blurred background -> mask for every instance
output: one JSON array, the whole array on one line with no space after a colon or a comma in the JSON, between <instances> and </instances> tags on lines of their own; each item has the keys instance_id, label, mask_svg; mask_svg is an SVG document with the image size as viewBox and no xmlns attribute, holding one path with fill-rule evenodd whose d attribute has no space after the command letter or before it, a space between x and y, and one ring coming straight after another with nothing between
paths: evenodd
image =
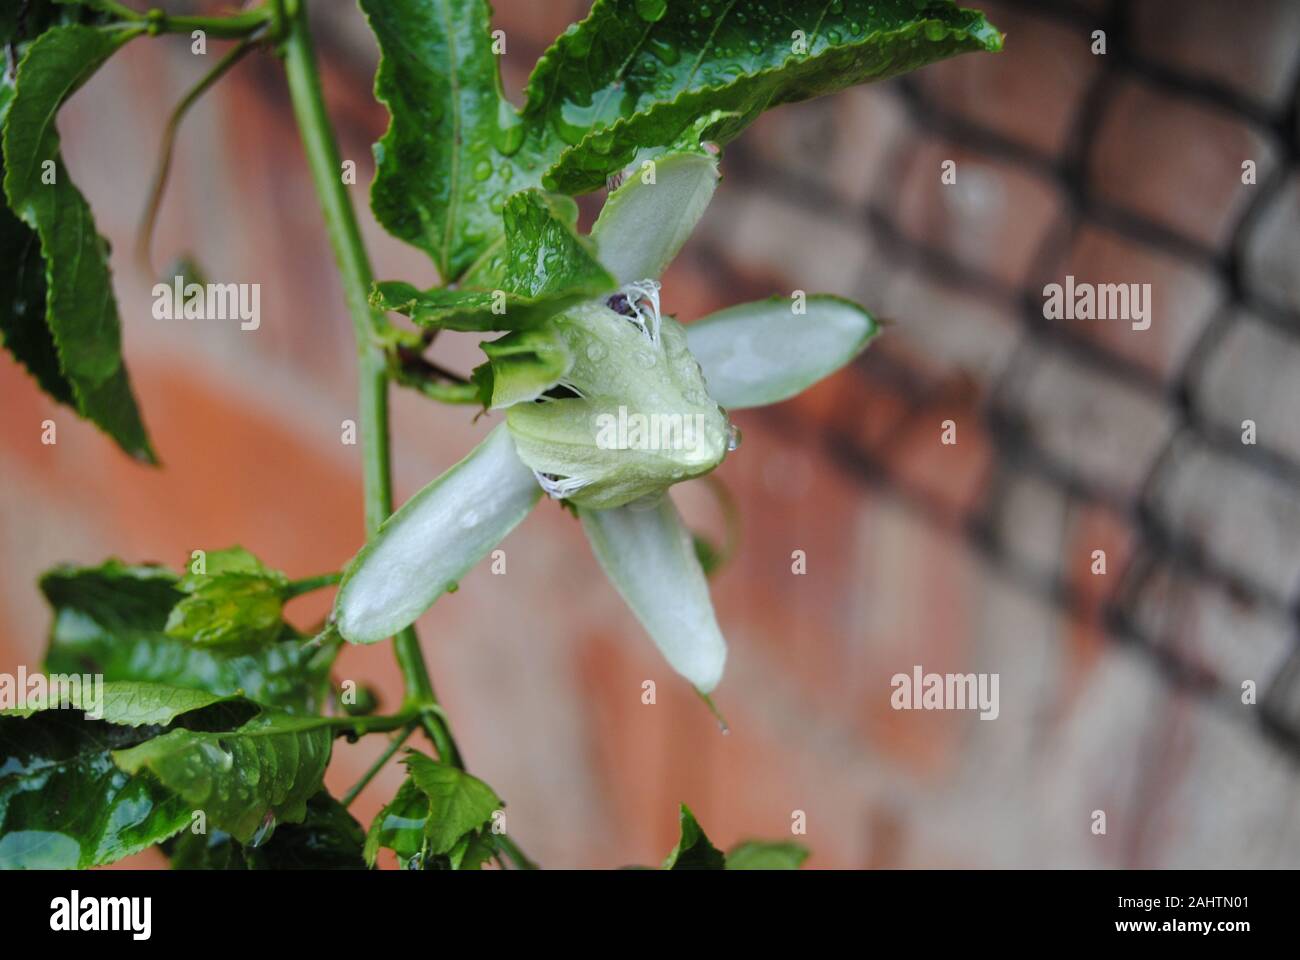
<instances>
[{"instance_id":1,"label":"blurred background","mask_svg":"<svg viewBox=\"0 0 1300 960\"><path fill-rule=\"evenodd\" d=\"M641 632L597 567L573 518L546 502L506 541L507 576L479 567L418 624L434 678L471 768L508 801L509 829L533 858L552 868L658 863L676 841L676 804L688 802L716 844L788 836L794 811L805 811L812 867L1300 867L1300 118L1300 5L1291 0L971 1L1008 35L1004 54L964 56L903 78L772 111L723 153L724 180L702 226L664 280L664 307L686 322L731 303L799 289L852 296L893 323L855 365L791 403L737 415L745 440L719 471L744 517L739 551L713 582L731 661L716 700L732 726L727 736ZM262 284L262 327L152 319L149 275L131 254L166 115L226 45L214 40L205 59L176 36L131 43L63 111L64 157L112 245L127 359L163 467L143 468L41 393L5 353L0 361L0 671L39 664L50 620L34 581L56 562L95 563L110 555L180 565L192 549L242 544L295 578L339 568L362 543L359 447L340 444L341 422L356 417L352 334L277 61L248 57L186 119L154 249L157 268L189 254L211 281ZM432 265L376 227L366 204L373 144L388 122L370 89L378 51L350 0L313 3L328 97L378 278L435 283ZM400 501L461 457L489 426L468 408L441 407L394 388L395 484ZM517 101L535 57L590 4L569 0L496 0L507 92ZM890 709L890 676L924 670L1000 674L1000 717ZM1044 320L1042 287L1069 274L1081 281L1152 284L1153 323ZM374 684L391 710L402 688L387 645L344 651L335 675ZM337 744L327 782L337 794L356 781L384 743ZM699 483L677 489L688 519L716 536L723 526L715 497ZM364 825L399 786L403 771L390 764L352 807ZM479 337L446 336L436 354L447 367L469 371ZM291 617L304 627L327 611L328 595L295 600ZM58 422L58 445L40 445L43 419ZM168 10L220 12L219 4L167 3ZM807 575L791 575L791 551L806 551ZM939 443L943 420L957 423L957 444ZM1107 811L1107 834L1092 834L1092 810ZM1256 421L1258 443L1242 444L1242 420ZM641 703L643 681L657 682L657 704ZM1106 54L1092 54L1093 30L1105 30ZM939 182L947 159L956 160L956 184ZM1242 161L1255 162L1257 182L1242 184ZM1090 572L1097 549L1106 551L1106 574ZM125 865L162 866L151 852Z\"/></svg>"}]
</instances>

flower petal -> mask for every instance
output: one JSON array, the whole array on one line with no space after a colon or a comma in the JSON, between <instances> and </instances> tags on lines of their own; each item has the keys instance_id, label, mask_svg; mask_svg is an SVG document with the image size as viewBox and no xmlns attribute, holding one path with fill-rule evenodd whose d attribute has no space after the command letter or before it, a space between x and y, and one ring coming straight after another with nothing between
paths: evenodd
<instances>
[{"instance_id":1,"label":"flower petal","mask_svg":"<svg viewBox=\"0 0 1300 960\"><path fill-rule=\"evenodd\" d=\"M726 657L726 644L716 621L706 581L690 537L669 497L665 495L654 507L626 506L608 510L580 510L583 525L598 561L623 598L673 668L704 693L714 690L721 677Z\"/></svg>"},{"instance_id":2,"label":"flower petal","mask_svg":"<svg viewBox=\"0 0 1300 960\"><path fill-rule=\"evenodd\" d=\"M688 347L701 365L710 397L727 409L738 409L778 402L790 398L850 362L880 330L878 324L866 310L850 301L826 294L807 297L805 314L794 313L794 300L778 297L727 308L686 327Z\"/></svg>"},{"instance_id":3,"label":"flower petal","mask_svg":"<svg viewBox=\"0 0 1300 960\"><path fill-rule=\"evenodd\" d=\"M334 619L341 636L353 643L372 643L391 636L412 623L496 545L525 517L541 493L531 471L518 458L506 427L498 426L465 458L421 490L384 523L372 541L352 560L335 600Z\"/></svg>"},{"instance_id":4,"label":"flower petal","mask_svg":"<svg viewBox=\"0 0 1300 960\"><path fill-rule=\"evenodd\" d=\"M644 182L650 168L634 167L627 181L610 194L592 230L591 236L596 241L601 262L620 284L659 277L694 229L711 199L719 179L718 165L715 157L693 151L667 154L653 159L653 183Z\"/></svg>"}]
</instances>

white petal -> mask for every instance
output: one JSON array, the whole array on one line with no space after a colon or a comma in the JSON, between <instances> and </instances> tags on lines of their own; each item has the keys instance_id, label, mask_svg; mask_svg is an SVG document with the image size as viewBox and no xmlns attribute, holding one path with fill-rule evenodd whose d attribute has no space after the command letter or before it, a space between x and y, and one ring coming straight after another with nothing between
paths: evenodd
<instances>
[{"instance_id":1,"label":"white petal","mask_svg":"<svg viewBox=\"0 0 1300 960\"><path fill-rule=\"evenodd\" d=\"M596 557L623 598L673 668L704 694L714 690L721 677L726 657L726 645L716 620L706 580L691 539L668 495L664 497L650 509L633 505L606 510L581 510L580 517Z\"/></svg>"},{"instance_id":2,"label":"white petal","mask_svg":"<svg viewBox=\"0 0 1300 960\"><path fill-rule=\"evenodd\" d=\"M711 199L719 178L716 158L695 152L665 154L654 159L654 183L645 182L642 167L635 168L624 184L611 193L592 229L591 236L597 242L599 259L620 284L659 277L691 234Z\"/></svg>"},{"instance_id":3,"label":"white petal","mask_svg":"<svg viewBox=\"0 0 1300 960\"><path fill-rule=\"evenodd\" d=\"M335 600L335 624L344 639L358 643L372 643L391 636L415 621L428 607L504 538L527 514L541 493L530 469L519 460L507 429L500 424L469 455L416 494L383 524L375 538L353 559Z\"/></svg>"},{"instance_id":4,"label":"white petal","mask_svg":"<svg viewBox=\"0 0 1300 960\"><path fill-rule=\"evenodd\" d=\"M727 410L752 407L786 400L850 362L878 331L878 325L864 309L849 301L826 294L807 297L805 314L795 314L792 299L781 297L739 305L710 315L686 328L688 346L701 366L710 396Z\"/></svg>"}]
</instances>

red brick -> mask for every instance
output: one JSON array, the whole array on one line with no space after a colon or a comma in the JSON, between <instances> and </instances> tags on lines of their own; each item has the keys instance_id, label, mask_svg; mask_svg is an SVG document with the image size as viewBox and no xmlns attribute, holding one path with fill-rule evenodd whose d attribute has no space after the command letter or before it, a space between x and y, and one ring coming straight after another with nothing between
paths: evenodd
<instances>
[{"instance_id":1,"label":"red brick","mask_svg":"<svg viewBox=\"0 0 1300 960\"><path fill-rule=\"evenodd\" d=\"M927 139L905 153L889 203L900 229L910 239L945 252L964 265L990 275L1012 287L1024 281L1038 251L1048 239L1062 214L1063 198L1055 185L1017 166L999 162L955 144ZM948 159L956 162L956 183L941 183L942 163Z\"/></svg>"},{"instance_id":2,"label":"red brick","mask_svg":"<svg viewBox=\"0 0 1300 960\"><path fill-rule=\"evenodd\" d=\"M1273 106L1279 106L1293 85L1297 36L1300 31L1300 7L1290 0L1237 0L1232 4L1216 0L1146 0L1127 6L1136 50L1144 57L1187 74L1212 78L1240 93Z\"/></svg>"},{"instance_id":3,"label":"red brick","mask_svg":"<svg viewBox=\"0 0 1300 960\"><path fill-rule=\"evenodd\" d=\"M1109 103L1092 147L1089 185L1102 200L1121 206L1213 248L1223 247L1257 186L1242 184L1242 162L1248 160L1256 162L1258 179L1262 181L1278 162L1271 142L1248 122L1224 110L1184 97L1177 97L1132 80L1124 84Z\"/></svg>"},{"instance_id":4,"label":"red brick","mask_svg":"<svg viewBox=\"0 0 1300 960\"><path fill-rule=\"evenodd\" d=\"M1123 318L1080 320L1060 319L1045 322L1062 325L1170 383L1179 376L1192 349L1223 302L1225 291L1217 276L1189 262L1105 228L1088 225L1078 232L1071 248L1049 281L1063 285L1065 276L1074 275L1076 283L1109 284L1151 284L1151 327L1136 331L1129 320Z\"/></svg>"},{"instance_id":5,"label":"red brick","mask_svg":"<svg viewBox=\"0 0 1300 960\"><path fill-rule=\"evenodd\" d=\"M1091 54L1088 32L1059 21L999 3L984 3L979 7L1006 36L1003 52L995 56L960 56L923 69L916 76L927 97L942 109L951 110L972 121L1049 154L1058 154L1064 146L1080 103L1098 68L1099 59Z\"/></svg>"}]
</instances>

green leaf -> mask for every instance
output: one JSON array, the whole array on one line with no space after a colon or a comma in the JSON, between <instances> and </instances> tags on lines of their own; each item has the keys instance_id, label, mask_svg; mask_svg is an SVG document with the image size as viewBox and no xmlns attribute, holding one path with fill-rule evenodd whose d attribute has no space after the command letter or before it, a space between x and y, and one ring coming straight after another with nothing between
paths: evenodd
<instances>
[{"instance_id":1,"label":"green leaf","mask_svg":"<svg viewBox=\"0 0 1300 960\"><path fill-rule=\"evenodd\" d=\"M374 866L380 848L392 849L396 853L399 865L402 869L424 867L425 831L430 811L430 801L408 777L399 788L395 796L377 815L367 834L363 856L370 866Z\"/></svg>"},{"instance_id":2,"label":"green leaf","mask_svg":"<svg viewBox=\"0 0 1300 960\"><path fill-rule=\"evenodd\" d=\"M439 763L415 751L409 751L404 759L409 775L393 798L374 820L366 838L365 859L373 867L380 848L392 849L403 869L477 869L497 852L492 839L482 828L502 804L488 785L455 767Z\"/></svg>"},{"instance_id":3,"label":"green leaf","mask_svg":"<svg viewBox=\"0 0 1300 960\"><path fill-rule=\"evenodd\" d=\"M156 683L135 681L104 681L100 687L79 677L77 683L69 685L68 706L84 712L89 718L113 724L137 727L147 725L166 726L179 716L225 701L235 699L233 695L223 696L204 691ZM62 706L51 690L50 700L35 709L40 710L58 709Z\"/></svg>"},{"instance_id":4,"label":"green leaf","mask_svg":"<svg viewBox=\"0 0 1300 960\"><path fill-rule=\"evenodd\" d=\"M705 577L691 537L667 494L652 508L627 506L609 510L580 510L582 523L596 558L622 597L672 667L704 694L714 690L721 677L726 658L726 645L715 616Z\"/></svg>"},{"instance_id":5,"label":"green leaf","mask_svg":"<svg viewBox=\"0 0 1300 960\"><path fill-rule=\"evenodd\" d=\"M245 645L260 646L277 640L283 631L282 612L288 580L282 572L268 569L242 546L206 554L204 573L189 573L180 580L177 586L188 595L173 608L164 629L169 636L188 640L199 646Z\"/></svg>"},{"instance_id":6,"label":"green leaf","mask_svg":"<svg viewBox=\"0 0 1300 960\"><path fill-rule=\"evenodd\" d=\"M601 260L620 284L660 277L692 232L708 206L719 179L718 165L714 157L696 152L668 153L652 162L654 167L635 171L626 181L609 195L592 230Z\"/></svg>"},{"instance_id":7,"label":"green leaf","mask_svg":"<svg viewBox=\"0 0 1300 960\"><path fill-rule=\"evenodd\" d=\"M698 120L716 109L737 115L707 131L720 144L732 139L764 110L898 74L962 52L1001 49L1001 36L978 11L958 10L951 2L902 0L775 0L759 5L729 0L712 3L660 3L644 0L597 0L587 18L564 33L540 60L529 81L523 119L532 127L550 127L571 145L543 177L547 188L567 193L583 193L602 186L607 175L628 165L645 149L673 145ZM797 52L798 30L806 44L806 52Z\"/></svg>"},{"instance_id":8,"label":"green leaf","mask_svg":"<svg viewBox=\"0 0 1300 960\"><path fill-rule=\"evenodd\" d=\"M183 797L192 809L203 809L210 824L233 835L240 843L248 843L272 821L300 822L306 817L306 800L320 789L332 746L333 728L327 718L262 713L233 730L216 732L174 729L142 744L112 753L119 768L133 775L147 769L167 788Z\"/></svg>"},{"instance_id":9,"label":"green leaf","mask_svg":"<svg viewBox=\"0 0 1300 960\"><path fill-rule=\"evenodd\" d=\"M269 840L257 846L242 846L227 832L212 829L205 835L183 829L171 846L169 857L174 869L315 869L319 870L364 869L366 865L362 855L365 835L359 824L343 806L325 791L319 791L308 800L306 818L301 824L290 823L279 826Z\"/></svg>"},{"instance_id":10,"label":"green leaf","mask_svg":"<svg viewBox=\"0 0 1300 960\"><path fill-rule=\"evenodd\" d=\"M662 864L662 870L719 870L724 869L725 860L723 854L711 844L691 811L685 804L681 804L679 810L680 833L678 843Z\"/></svg>"},{"instance_id":11,"label":"green leaf","mask_svg":"<svg viewBox=\"0 0 1300 960\"><path fill-rule=\"evenodd\" d=\"M154 459L122 360L120 325L109 272L107 243L97 234L90 209L62 162L55 119L60 106L135 32L98 30L84 25L52 27L30 44L21 60L3 134L4 190L11 210L39 239L44 268L44 320L57 355L59 369L79 413L98 425L132 456L152 463ZM24 252L23 272L17 299L10 292L9 308L19 304L28 310L20 318L11 311L5 325L5 341L56 399L67 400L68 393L54 376L44 335L32 328L38 289L30 270L36 265L28 237L9 229L4 244L7 249Z\"/></svg>"},{"instance_id":12,"label":"green leaf","mask_svg":"<svg viewBox=\"0 0 1300 960\"><path fill-rule=\"evenodd\" d=\"M39 584L55 615L45 665L50 672L102 673L107 681L148 681L204 691L220 696L242 693L256 702L290 712L314 712L325 702L331 657L303 645L305 641L284 624L279 640L258 649L202 648L163 633L172 606L184 599L175 574L157 566L129 566L115 559L97 567L60 567L46 573Z\"/></svg>"},{"instance_id":13,"label":"green leaf","mask_svg":"<svg viewBox=\"0 0 1300 960\"><path fill-rule=\"evenodd\" d=\"M511 332L498 340L479 344L490 360L474 370L472 379L479 387L483 405L491 409L499 409L534 400L559 383L572 368L574 362L571 350L551 325L538 328Z\"/></svg>"},{"instance_id":14,"label":"green leaf","mask_svg":"<svg viewBox=\"0 0 1300 960\"><path fill-rule=\"evenodd\" d=\"M487 259L467 282L481 289L449 289L442 287L422 292L403 282L377 283L371 295L372 306L405 314L421 325L458 330L514 330L534 325L562 309L612 290L615 280L596 259L595 244L575 232L576 208L571 200L530 190L512 195L504 210L504 246L498 257Z\"/></svg>"},{"instance_id":15,"label":"green leaf","mask_svg":"<svg viewBox=\"0 0 1300 960\"><path fill-rule=\"evenodd\" d=\"M508 195L538 184L544 164L541 147L526 135L515 109L502 94L496 55L492 51L490 10L485 0L360 0L380 46L381 58L375 81L375 97L390 110L390 129L375 147L377 169L370 200L377 218L391 233L425 250L434 259L444 285L455 281L502 235L501 213Z\"/></svg>"},{"instance_id":16,"label":"green leaf","mask_svg":"<svg viewBox=\"0 0 1300 960\"><path fill-rule=\"evenodd\" d=\"M792 842L750 841L738 844L726 854L726 870L798 870L809 855L809 850L800 844Z\"/></svg>"},{"instance_id":17,"label":"green leaf","mask_svg":"<svg viewBox=\"0 0 1300 960\"><path fill-rule=\"evenodd\" d=\"M531 471L520 462L504 424L494 429L469 455L416 494L383 524L375 536L350 563L336 596L333 618L341 636L352 643L375 643L407 627L499 543L531 510L541 492Z\"/></svg>"},{"instance_id":18,"label":"green leaf","mask_svg":"<svg viewBox=\"0 0 1300 960\"><path fill-rule=\"evenodd\" d=\"M429 815L424 831L428 852L434 855L449 853L467 835L483 826L503 804L487 783L451 765L437 762L412 750L404 759L412 782L429 800Z\"/></svg>"},{"instance_id":19,"label":"green leaf","mask_svg":"<svg viewBox=\"0 0 1300 960\"><path fill-rule=\"evenodd\" d=\"M158 732L156 728L134 728L85 719L79 711L48 710L25 720L0 716L0 869L30 868L53 869L83 868L111 863L171 836L190 822L191 807L146 774L133 775L115 766L112 751L135 745Z\"/></svg>"},{"instance_id":20,"label":"green leaf","mask_svg":"<svg viewBox=\"0 0 1300 960\"><path fill-rule=\"evenodd\" d=\"M787 400L852 361L879 332L879 326L867 311L848 300L823 294L807 297L805 314L796 314L794 301L782 296L740 305L711 314L686 328L687 344L701 367L710 396L726 409L739 409Z\"/></svg>"}]
</instances>

